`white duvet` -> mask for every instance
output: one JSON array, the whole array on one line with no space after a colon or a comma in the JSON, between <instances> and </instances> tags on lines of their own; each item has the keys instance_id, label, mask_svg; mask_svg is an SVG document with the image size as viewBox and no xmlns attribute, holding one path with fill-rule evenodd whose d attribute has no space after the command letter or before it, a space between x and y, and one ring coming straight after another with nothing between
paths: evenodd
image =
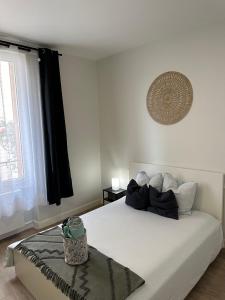
<instances>
[{"instance_id":1,"label":"white duvet","mask_svg":"<svg viewBox=\"0 0 225 300\"><path fill-rule=\"evenodd\" d=\"M215 258L219 252L223 244L223 237L221 225L215 218L205 213L198 211L194 211L191 216L187 215L180 216L180 220L168 219L148 212L135 210L125 204L125 198L121 199L82 216L87 231L88 243L133 271L139 275L145 280L145 284L133 293L128 299L131 300L145 300L149 299L160 300L174 300L183 299L196 283L205 271L208 266Z\"/></svg>"},{"instance_id":2,"label":"white duvet","mask_svg":"<svg viewBox=\"0 0 225 300\"><path fill-rule=\"evenodd\" d=\"M127 298L130 300L176 300L183 299L197 282L208 266L215 258L219 252L223 244L223 237L221 225L216 219L209 215L198 211L194 211L191 216L181 216L180 220L175 220L162 217L148 212L135 210L125 204L125 197L119 200L93 211L82 216L87 231L88 243L96 248L103 253L129 268L140 276L145 280L145 284L135 291L132 295ZM9 247L8 254L8 265L13 264L13 250L15 244Z\"/></svg>"}]
</instances>

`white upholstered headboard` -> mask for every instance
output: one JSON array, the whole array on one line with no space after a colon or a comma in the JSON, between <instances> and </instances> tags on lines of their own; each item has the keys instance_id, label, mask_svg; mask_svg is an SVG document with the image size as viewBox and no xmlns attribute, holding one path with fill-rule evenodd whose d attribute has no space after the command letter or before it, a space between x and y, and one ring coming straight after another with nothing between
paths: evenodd
<instances>
[{"instance_id":1,"label":"white upholstered headboard","mask_svg":"<svg viewBox=\"0 0 225 300\"><path fill-rule=\"evenodd\" d=\"M194 208L201 211L206 212L212 215L222 222L223 222L223 194L224 184L223 173L217 172L200 170L160 165L140 163L131 163L129 169L129 175L130 179L135 177L136 173L141 170L145 171L149 174L169 172L177 178L184 181L193 181L198 183L198 189L195 203Z\"/></svg>"}]
</instances>

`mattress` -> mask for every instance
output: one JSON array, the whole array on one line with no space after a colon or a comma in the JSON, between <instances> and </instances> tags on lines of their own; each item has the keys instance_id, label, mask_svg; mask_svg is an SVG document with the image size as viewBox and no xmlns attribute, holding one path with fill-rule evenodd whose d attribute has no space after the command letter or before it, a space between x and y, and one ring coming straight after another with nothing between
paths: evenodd
<instances>
[{"instance_id":1,"label":"mattress","mask_svg":"<svg viewBox=\"0 0 225 300\"><path fill-rule=\"evenodd\" d=\"M130 300L145 300L149 299L160 300L176 300L183 299L197 282L208 266L215 258L219 252L223 244L223 237L221 224L213 217L205 213L198 211L193 211L192 215L182 215L179 220L168 219L145 211L139 211L130 207L125 204L125 198L121 199L82 216L83 221L87 231L88 243L114 259L123 265L128 267L140 276L145 279L146 283L127 298Z\"/></svg>"},{"instance_id":2,"label":"mattress","mask_svg":"<svg viewBox=\"0 0 225 300\"><path fill-rule=\"evenodd\" d=\"M168 219L148 212L135 210L125 204L125 197L119 200L88 213L81 216L87 231L88 243L96 248L103 253L129 268L140 276L145 280L145 284L128 297L129 300L175 300L184 299L203 274L209 265L216 257L223 245L223 237L222 228L220 222L213 217L205 213L198 211L193 211L192 215L182 215L179 220ZM39 289L45 289L43 282ZM13 250L15 244L8 249Z\"/></svg>"}]
</instances>

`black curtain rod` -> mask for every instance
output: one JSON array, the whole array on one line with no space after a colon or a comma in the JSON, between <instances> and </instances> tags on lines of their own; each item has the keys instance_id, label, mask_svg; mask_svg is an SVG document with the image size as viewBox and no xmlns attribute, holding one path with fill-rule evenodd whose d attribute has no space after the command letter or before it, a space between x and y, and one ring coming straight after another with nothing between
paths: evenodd
<instances>
[{"instance_id":1,"label":"black curtain rod","mask_svg":"<svg viewBox=\"0 0 225 300\"><path fill-rule=\"evenodd\" d=\"M18 47L18 49L26 51L30 51L32 50L37 51L40 49L24 45L19 44L12 42L1 40L0 41L0 45L7 47L11 47L9 46L12 45ZM61 56L63 55L59 53L58 55Z\"/></svg>"}]
</instances>

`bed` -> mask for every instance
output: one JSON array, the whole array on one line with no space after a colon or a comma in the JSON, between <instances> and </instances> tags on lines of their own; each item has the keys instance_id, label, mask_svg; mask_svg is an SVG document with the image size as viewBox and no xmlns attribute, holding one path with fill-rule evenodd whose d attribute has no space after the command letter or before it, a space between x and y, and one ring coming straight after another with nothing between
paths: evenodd
<instances>
[{"instance_id":1,"label":"bed","mask_svg":"<svg viewBox=\"0 0 225 300\"><path fill-rule=\"evenodd\" d=\"M191 216L181 216L179 221L162 217L148 212L136 210L126 205L124 198L81 216L87 231L88 243L123 265L131 269L145 280L145 284L139 288L126 299L133 300L175 300L184 299L206 270L209 265L217 256L223 245L222 221L223 201L223 174L214 172L145 164L132 163L130 167L130 178L140 170L144 170L148 172L169 172L186 181L193 180L199 183L199 187L195 209ZM13 250L15 245L11 245L11 250L14 254L14 261L16 273L19 278L36 299L46 300L50 299L61 300L68 299L50 281L46 280L39 270L33 266L31 262L23 257L19 252Z\"/></svg>"}]
</instances>

